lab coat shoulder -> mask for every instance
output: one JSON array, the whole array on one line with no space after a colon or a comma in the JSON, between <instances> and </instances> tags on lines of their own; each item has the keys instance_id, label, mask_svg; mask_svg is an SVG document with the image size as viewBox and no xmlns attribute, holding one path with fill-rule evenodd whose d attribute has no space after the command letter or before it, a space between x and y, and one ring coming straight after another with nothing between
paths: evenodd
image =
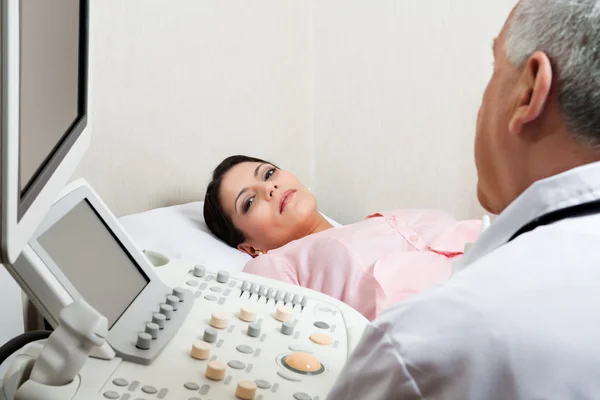
<instances>
[{"instance_id":1,"label":"lab coat shoulder","mask_svg":"<svg viewBox=\"0 0 600 400\"><path fill-rule=\"evenodd\" d=\"M463 278L458 276L455 284L439 286L388 309L366 331L356 351L352 355L330 398L338 400L349 399L384 399L391 398L414 399L456 399L473 389L472 376L482 374L479 382L485 387L486 374L476 370L484 365L489 376L498 376L498 371L490 371L503 363L498 362L499 344L484 311L477 302L472 301L477 295L470 292L468 284L463 285L463 280L470 280L465 273Z\"/></svg>"},{"instance_id":2,"label":"lab coat shoulder","mask_svg":"<svg viewBox=\"0 0 600 400\"><path fill-rule=\"evenodd\" d=\"M400 398L409 400L414 399L422 399L419 390L407 369L403 358L399 352L399 346L388 333L380 327L369 325L366 329L357 349L352 355L338 379L337 383L328 396L327 400L364 399L385 399Z\"/></svg>"}]
</instances>

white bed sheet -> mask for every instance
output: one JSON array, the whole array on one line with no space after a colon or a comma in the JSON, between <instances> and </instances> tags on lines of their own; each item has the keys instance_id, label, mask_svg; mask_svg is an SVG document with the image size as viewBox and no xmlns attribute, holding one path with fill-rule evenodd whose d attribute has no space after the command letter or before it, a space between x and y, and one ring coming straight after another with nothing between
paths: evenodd
<instances>
[{"instance_id":1,"label":"white bed sheet","mask_svg":"<svg viewBox=\"0 0 600 400\"><path fill-rule=\"evenodd\" d=\"M149 250L160 253L168 257L195 263L203 263L213 270L241 271L246 263L250 260L250 256L226 245L211 233L204 221L203 214L203 202L199 201L180 205L155 209L123 217L118 220L140 250ZM341 225L326 216L330 222L336 226Z\"/></svg>"}]
</instances>

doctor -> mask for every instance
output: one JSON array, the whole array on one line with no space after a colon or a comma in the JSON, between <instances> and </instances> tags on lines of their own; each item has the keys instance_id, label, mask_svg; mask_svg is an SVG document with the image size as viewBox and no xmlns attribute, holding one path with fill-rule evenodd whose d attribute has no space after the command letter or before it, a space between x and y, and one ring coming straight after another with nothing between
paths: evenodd
<instances>
[{"instance_id":1,"label":"doctor","mask_svg":"<svg viewBox=\"0 0 600 400\"><path fill-rule=\"evenodd\" d=\"M462 260L464 268L444 284L388 310L369 327L330 395L331 400L358 399L455 399L459 400L552 399L600 399L600 161L600 0L522 0L513 11L495 43L495 67L480 109L475 145L479 201L488 211L500 215Z\"/></svg>"}]
</instances>

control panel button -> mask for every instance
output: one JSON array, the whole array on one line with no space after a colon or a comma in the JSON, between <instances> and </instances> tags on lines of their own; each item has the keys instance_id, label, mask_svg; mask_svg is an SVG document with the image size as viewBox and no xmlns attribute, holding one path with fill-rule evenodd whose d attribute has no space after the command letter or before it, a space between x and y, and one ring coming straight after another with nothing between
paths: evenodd
<instances>
[{"instance_id":1,"label":"control panel button","mask_svg":"<svg viewBox=\"0 0 600 400\"><path fill-rule=\"evenodd\" d=\"M287 322L283 322L281 326L281 333L285 335L292 335L294 331L294 324L290 321L285 321Z\"/></svg>"},{"instance_id":2,"label":"control panel button","mask_svg":"<svg viewBox=\"0 0 600 400\"><path fill-rule=\"evenodd\" d=\"M168 295L166 299L166 304L171 306L172 307L174 311L178 309L179 305L179 298L176 296L172 295Z\"/></svg>"},{"instance_id":3,"label":"control panel button","mask_svg":"<svg viewBox=\"0 0 600 400\"><path fill-rule=\"evenodd\" d=\"M167 320L170 320L172 316L173 311L173 307L167 304L162 304L160 307L159 312L164 315Z\"/></svg>"},{"instance_id":4,"label":"control panel button","mask_svg":"<svg viewBox=\"0 0 600 400\"><path fill-rule=\"evenodd\" d=\"M283 322L290 320L292 317L293 310L288 307L287 307L281 306L283 307L279 307L276 311L276 316L275 316L278 321Z\"/></svg>"},{"instance_id":5,"label":"control panel button","mask_svg":"<svg viewBox=\"0 0 600 400\"><path fill-rule=\"evenodd\" d=\"M205 342L210 343L214 343L217 339L217 332L215 329L211 328L207 328L204 332L203 339Z\"/></svg>"},{"instance_id":6,"label":"control panel button","mask_svg":"<svg viewBox=\"0 0 600 400\"><path fill-rule=\"evenodd\" d=\"M158 336L159 326L155 323L147 323L146 326L146 330L145 328L146 333L150 334L152 338L152 339L156 339Z\"/></svg>"},{"instance_id":7,"label":"control panel button","mask_svg":"<svg viewBox=\"0 0 600 400\"><path fill-rule=\"evenodd\" d=\"M254 350L252 347L245 345L240 345L236 347L237 351L238 351L245 354L250 354L254 352Z\"/></svg>"},{"instance_id":8,"label":"control panel button","mask_svg":"<svg viewBox=\"0 0 600 400\"><path fill-rule=\"evenodd\" d=\"M268 288L264 286L261 286L259 290L259 296L264 297L266 297L268 290Z\"/></svg>"},{"instance_id":9,"label":"control panel button","mask_svg":"<svg viewBox=\"0 0 600 400\"><path fill-rule=\"evenodd\" d=\"M194 267L193 274L194 276L199 277L204 277L206 274L206 266L202 265L195 265Z\"/></svg>"},{"instance_id":10,"label":"control panel button","mask_svg":"<svg viewBox=\"0 0 600 400\"><path fill-rule=\"evenodd\" d=\"M152 339L151 335L145 332L142 332L138 334L137 342L136 343L136 347L143 350L146 350L150 349L151 345Z\"/></svg>"},{"instance_id":11,"label":"control panel button","mask_svg":"<svg viewBox=\"0 0 600 400\"><path fill-rule=\"evenodd\" d=\"M330 327L328 323L321 321L316 321L315 323L314 321L314 326L320 329L329 329Z\"/></svg>"},{"instance_id":12,"label":"control panel button","mask_svg":"<svg viewBox=\"0 0 600 400\"><path fill-rule=\"evenodd\" d=\"M289 292L285 294L284 301L286 303L291 303L293 298L293 294Z\"/></svg>"},{"instance_id":13,"label":"control panel button","mask_svg":"<svg viewBox=\"0 0 600 400\"><path fill-rule=\"evenodd\" d=\"M242 362L238 360L231 360L233 361L229 361L227 365L232 368L234 369L241 370L246 368L246 365Z\"/></svg>"},{"instance_id":14,"label":"control panel button","mask_svg":"<svg viewBox=\"0 0 600 400\"><path fill-rule=\"evenodd\" d=\"M191 356L196 359L201 360L205 360L209 358L210 354L211 346L208 342L202 341L198 341L192 345Z\"/></svg>"},{"instance_id":15,"label":"control panel button","mask_svg":"<svg viewBox=\"0 0 600 400\"><path fill-rule=\"evenodd\" d=\"M276 293L276 297L275 298L277 302L282 301L283 301L285 294L283 291L279 291L279 289Z\"/></svg>"},{"instance_id":16,"label":"control panel button","mask_svg":"<svg viewBox=\"0 0 600 400\"><path fill-rule=\"evenodd\" d=\"M152 322L158 325L159 327L159 329L163 329L165 325L166 319L166 317L162 314L158 313L154 313L153 315Z\"/></svg>"},{"instance_id":17,"label":"control panel button","mask_svg":"<svg viewBox=\"0 0 600 400\"><path fill-rule=\"evenodd\" d=\"M269 389L271 388L271 384L268 382L264 380L259 380L261 379L253 381L256 383L256 384L258 388L263 389Z\"/></svg>"},{"instance_id":18,"label":"control panel button","mask_svg":"<svg viewBox=\"0 0 600 400\"><path fill-rule=\"evenodd\" d=\"M250 292L253 294L258 294L260 286L258 284L254 283L251 285Z\"/></svg>"},{"instance_id":19,"label":"control panel button","mask_svg":"<svg viewBox=\"0 0 600 400\"><path fill-rule=\"evenodd\" d=\"M103 393L104 397L111 400L114 399L119 399L120 395L117 392L113 391L107 391Z\"/></svg>"},{"instance_id":20,"label":"control panel button","mask_svg":"<svg viewBox=\"0 0 600 400\"><path fill-rule=\"evenodd\" d=\"M223 363L215 360L208 363L205 375L209 379L218 381L224 379L226 367Z\"/></svg>"},{"instance_id":21,"label":"control panel button","mask_svg":"<svg viewBox=\"0 0 600 400\"><path fill-rule=\"evenodd\" d=\"M310 340L317 344L322 345L329 345L333 343L333 341L332 337L326 334L320 333L315 333L310 336Z\"/></svg>"},{"instance_id":22,"label":"control panel button","mask_svg":"<svg viewBox=\"0 0 600 400\"><path fill-rule=\"evenodd\" d=\"M186 382L185 384L184 382L184 387L189 390L195 391L199 389L200 387L197 383L191 382Z\"/></svg>"},{"instance_id":23,"label":"control panel button","mask_svg":"<svg viewBox=\"0 0 600 400\"><path fill-rule=\"evenodd\" d=\"M301 304L302 308L306 307L308 302L308 298L305 294L305 297L304 295L301 301Z\"/></svg>"},{"instance_id":24,"label":"control panel button","mask_svg":"<svg viewBox=\"0 0 600 400\"><path fill-rule=\"evenodd\" d=\"M310 375L314 375L322 373L324 371L324 367L317 358L313 355L307 353L301 352L296 352L288 355L282 358L282 362L285 367L293 371L301 374Z\"/></svg>"},{"instance_id":25,"label":"control panel button","mask_svg":"<svg viewBox=\"0 0 600 400\"><path fill-rule=\"evenodd\" d=\"M245 281L244 280L241 286L241 291L244 292L249 290L251 286L249 282Z\"/></svg>"},{"instance_id":26,"label":"control panel button","mask_svg":"<svg viewBox=\"0 0 600 400\"><path fill-rule=\"evenodd\" d=\"M211 326L218 329L223 329L227 328L228 324L228 316L226 313L220 312L214 312L212 315L210 323Z\"/></svg>"},{"instance_id":27,"label":"control panel button","mask_svg":"<svg viewBox=\"0 0 600 400\"><path fill-rule=\"evenodd\" d=\"M298 392L293 395L293 396L295 400L312 400L312 397L305 393L301 392Z\"/></svg>"},{"instance_id":28,"label":"control panel button","mask_svg":"<svg viewBox=\"0 0 600 400\"><path fill-rule=\"evenodd\" d=\"M219 271L216 278L217 282L222 283L226 283L229 281L230 275L228 271Z\"/></svg>"},{"instance_id":29,"label":"control panel button","mask_svg":"<svg viewBox=\"0 0 600 400\"><path fill-rule=\"evenodd\" d=\"M178 298L179 300L179 302L183 302L185 300L186 294L187 292L182 288L178 287L173 289L172 294Z\"/></svg>"},{"instance_id":30,"label":"control panel button","mask_svg":"<svg viewBox=\"0 0 600 400\"><path fill-rule=\"evenodd\" d=\"M249 322L253 322L256 318L256 314L257 312L255 308L250 306L245 306L240 309L240 312L239 317L242 321Z\"/></svg>"},{"instance_id":31,"label":"control panel button","mask_svg":"<svg viewBox=\"0 0 600 400\"><path fill-rule=\"evenodd\" d=\"M300 304L300 297L302 297L298 294L296 294L293 296L292 303L295 305Z\"/></svg>"},{"instance_id":32,"label":"control panel button","mask_svg":"<svg viewBox=\"0 0 600 400\"><path fill-rule=\"evenodd\" d=\"M261 331L261 327L260 325L256 323L253 323L248 326L247 334L251 337L256 337L260 336Z\"/></svg>"},{"instance_id":33,"label":"control panel button","mask_svg":"<svg viewBox=\"0 0 600 400\"><path fill-rule=\"evenodd\" d=\"M236 395L239 399L246 400L253 400L256 395L257 386L253 381L241 380L238 384L236 391Z\"/></svg>"},{"instance_id":34,"label":"control panel button","mask_svg":"<svg viewBox=\"0 0 600 400\"><path fill-rule=\"evenodd\" d=\"M268 290L266 297L269 299L274 299L276 296L277 290L273 288L272 288Z\"/></svg>"}]
</instances>

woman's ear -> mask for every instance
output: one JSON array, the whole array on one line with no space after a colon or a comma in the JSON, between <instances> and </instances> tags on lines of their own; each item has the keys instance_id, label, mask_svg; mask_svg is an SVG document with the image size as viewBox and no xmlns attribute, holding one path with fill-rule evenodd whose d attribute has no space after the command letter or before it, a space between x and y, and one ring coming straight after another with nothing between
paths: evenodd
<instances>
[{"instance_id":1,"label":"woman's ear","mask_svg":"<svg viewBox=\"0 0 600 400\"><path fill-rule=\"evenodd\" d=\"M257 256L262 254L262 251L259 250L255 248L249 244L245 242L239 245L238 246L238 250L239 250L253 257L257 257Z\"/></svg>"}]
</instances>

